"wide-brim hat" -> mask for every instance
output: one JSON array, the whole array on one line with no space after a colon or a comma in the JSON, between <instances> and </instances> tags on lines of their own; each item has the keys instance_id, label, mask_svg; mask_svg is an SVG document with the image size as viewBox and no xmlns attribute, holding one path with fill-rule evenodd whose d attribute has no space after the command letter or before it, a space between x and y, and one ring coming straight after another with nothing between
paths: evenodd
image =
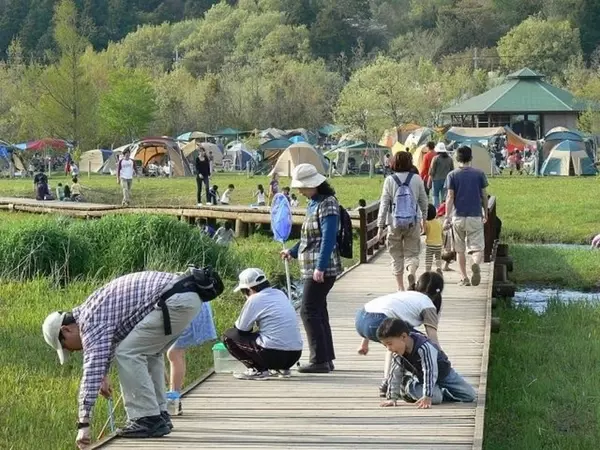
<instances>
[{"instance_id":1,"label":"wide-brim hat","mask_svg":"<svg viewBox=\"0 0 600 450\"><path fill-rule=\"evenodd\" d=\"M326 177L318 172L315 166L311 164L305 163L304 164L300 164L293 169L291 187L294 188L316 188L326 181Z\"/></svg>"},{"instance_id":2,"label":"wide-brim hat","mask_svg":"<svg viewBox=\"0 0 600 450\"><path fill-rule=\"evenodd\" d=\"M62 344L60 341L59 336L64 318L67 313L63 312L54 312L48 315L43 324L42 329L44 338L47 344L53 348L57 352L60 364L63 365L68 358L69 352L63 348Z\"/></svg>"},{"instance_id":3,"label":"wide-brim hat","mask_svg":"<svg viewBox=\"0 0 600 450\"><path fill-rule=\"evenodd\" d=\"M435 152L438 153L448 153L448 151L444 143L443 142L439 142L441 143L436 144L435 148Z\"/></svg>"}]
</instances>

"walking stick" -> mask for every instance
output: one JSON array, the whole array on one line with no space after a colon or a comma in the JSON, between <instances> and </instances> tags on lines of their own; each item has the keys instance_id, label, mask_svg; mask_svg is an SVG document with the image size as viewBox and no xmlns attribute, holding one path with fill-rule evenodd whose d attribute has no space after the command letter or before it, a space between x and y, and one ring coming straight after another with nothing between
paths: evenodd
<instances>
[{"instance_id":1,"label":"walking stick","mask_svg":"<svg viewBox=\"0 0 600 450\"><path fill-rule=\"evenodd\" d=\"M98 437L98 440L102 439L107 428L110 423L111 427L111 432L114 432L114 413L116 409L120 404L124 395L121 394L113 408L111 408L112 404L112 401L109 397L109 417L103 427Z\"/></svg>"}]
</instances>

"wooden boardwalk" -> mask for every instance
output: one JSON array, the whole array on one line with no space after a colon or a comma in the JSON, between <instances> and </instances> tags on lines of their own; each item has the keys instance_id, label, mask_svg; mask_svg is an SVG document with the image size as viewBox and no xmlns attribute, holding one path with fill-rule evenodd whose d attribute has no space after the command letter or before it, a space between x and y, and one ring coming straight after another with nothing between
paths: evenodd
<instances>
[{"instance_id":1,"label":"wooden boardwalk","mask_svg":"<svg viewBox=\"0 0 600 450\"><path fill-rule=\"evenodd\" d=\"M113 440L102 447L113 449L355 449L480 449L482 444L491 315L491 289L493 270L489 263L482 266L482 281L480 287L458 287L458 272L447 272L439 334L440 342L455 367L476 389L479 395L477 403L438 405L429 410L419 410L413 405L401 403L395 408L379 408L378 386L382 378L384 347L371 342L369 356L359 356L356 351L360 341L354 327L354 314L368 299L395 291L395 283L390 272L388 254L381 254L369 264L360 265L339 280L329 297L329 308L337 357L333 374L303 375L295 372L292 378L260 381L238 381L228 375L214 374L186 395L183 401L184 416L174 418L175 429L169 436L154 440ZM302 361L306 361L309 352L305 349Z\"/></svg>"}]
</instances>

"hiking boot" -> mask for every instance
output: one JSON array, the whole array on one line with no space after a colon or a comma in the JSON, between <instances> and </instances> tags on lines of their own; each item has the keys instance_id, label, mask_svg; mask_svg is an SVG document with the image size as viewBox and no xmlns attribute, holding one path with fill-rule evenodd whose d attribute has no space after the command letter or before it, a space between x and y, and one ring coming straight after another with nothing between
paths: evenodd
<instances>
[{"instance_id":1,"label":"hiking boot","mask_svg":"<svg viewBox=\"0 0 600 450\"><path fill-rule=\"evenodd\" d=\"M161 411L160 415L165 422L171 431L173 428L173 424L169 413L167 412L169 411ZM181 407L181 402L180 404L180 409ZM180 415L179 412L178 415Z\"/></svg>"},{"instance_id":2,"label":"hiking boot","mask_svg":"<svg viewBox=\"0 0 600 450\"><path fill-rule=\"evenodd\" d=\"M329 362L324 363L320 363L316 364L315 363L311 363L298 367L298 372L303 373L331 373L331 367Z\"/></svg>"},{"instance_id":3,"label":"hiking boot","mask_svg":"<svg viewBox=\"0 0 600 450\"><path fill-rule=\"evenodd\" d=\"M233 375L236 378L242 380L264 380L270 378L271 374L267 371L259 371L255 369L248 369L241 373L237 373Z\"/></svg>"},{"instance_id":4,"label":"hiking boot","mask_svg":"<svg viewBox=\"0 0 600 450\"><path fill-rule=\"evenodd\" d=\"M471 286L471 284L468 278L464 278L466 279L462 279L458 284L460 286Z\"/></svg>"},{"instance_id":5,"label":"hiking boot","mask_svg":"<svg viewBox=\"0 0 600 450\"><path fill-rule=\"evenodd\" d=\"M134 420L129 421L124 427L117 430L116 435L125 438L153 438L165 436L170 433L169 427L161 415L153 416L144 417Z\"/></svg>"},{"instance_id":6,"label":"hiking boot","mask_svg":"<svg viewBox=\"0 0 600 450\"><path fill-rule=\"evenodd\" d=\"M388 388L388 384L387 380L383 380L379 387L379 396L383 398L385 398L387 395Z\"/></svg>"},{"instance_id":7,"label":"hiking boot","mask_svg":"<svg viewBox=\"0 0 600 450\"><path fill-rule=\"evenodd\" d=\"M480 284L481 278L480 266L477 264L473 264L471 267L472 272L471 283L472 286L477 286Z\"/></svg>"}]
</instances>

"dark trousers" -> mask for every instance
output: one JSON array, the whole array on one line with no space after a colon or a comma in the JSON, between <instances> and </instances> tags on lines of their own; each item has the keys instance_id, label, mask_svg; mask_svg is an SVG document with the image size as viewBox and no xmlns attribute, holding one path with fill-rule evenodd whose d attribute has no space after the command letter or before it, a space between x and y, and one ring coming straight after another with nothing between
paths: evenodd
<instances>
[{"instance_id":1,"label":"dark trousers","mask_svg":"<svg viewBox=\"0 0 600 450\"><path fill-rule=\"evenodd\" d=\"M206 194L207 204L209 201L209 176L205 176L201 179L199 175L196 175L197 189L197 203L202 203L202 192L203 186L204 186Z\"/></svg>"},{"instance_id":2,"label":"dark trousers","mask_svg":"<svg viewBox=\"0 0 600 450\"><path fill-rule=\"evenodd\" d=\"M334 285L336 277L326 277L323 283L318 283L311 279L305 280L303 295L303 299L300 314L305 328L310 352L310 363L317 364L330 362L335 359L334 347L327 306L327 295Z\"/></svg>"},{"instance_id":3,"label":"dark trousers","mask_svg":"<svg viewBox=\"0 0 600 450\"><path fill-rule=\"evenodd\" d=\"M240 361L247 367L260 371L273 370L289 370L301 358L301 350L295 351L289 351L269 349L264 348L257 344L258 333L247 333L241 332L235 328L230 328L223 333L222 340L230 354Z\"/></svg>"}]
</instances>

